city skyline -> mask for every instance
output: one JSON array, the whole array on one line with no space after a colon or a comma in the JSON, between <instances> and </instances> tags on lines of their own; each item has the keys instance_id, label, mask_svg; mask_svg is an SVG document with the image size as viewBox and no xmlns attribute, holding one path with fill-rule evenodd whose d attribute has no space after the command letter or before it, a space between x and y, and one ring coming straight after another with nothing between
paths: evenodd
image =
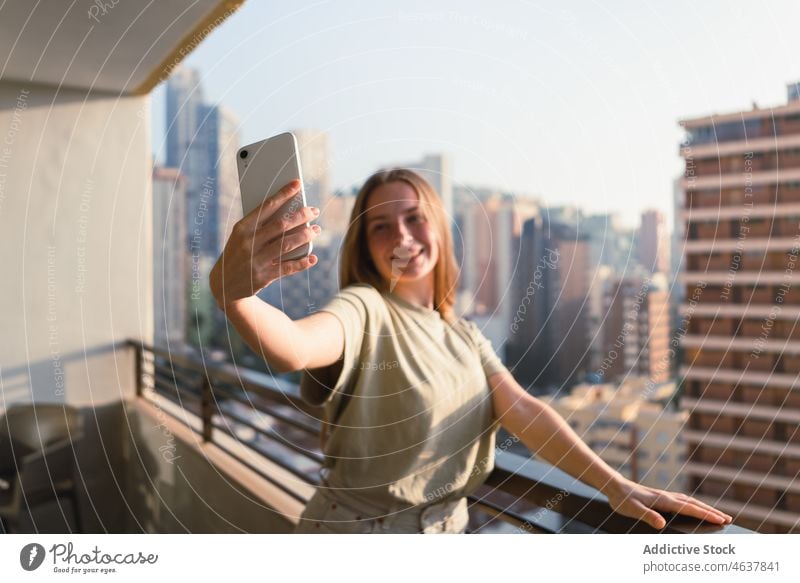
<instances>
[{"instance_id":1,"label":"city skyline","mask_svg":"<svg viewBox=\"0 0 800 583\"><path fill-rule=\"evenodd\" d=\"M350 187L387 161L417 159L430 152L443 152L453 157L453 184L491 187L518 194L543 197L550 205L574 204L592 213L619 212L625 225L633 226L645 208L657 208L672 225L672 183L682 168L675 145L684 138L675 122L682 117L745 109L754 101L765 107L784 102L786 84L796 81L800 72L789 57L800 49L797 39L770 33L771 18L789 22L799 9L787 3L772 3L766 11L748 13L745 3L732 3L714 14L714 4L692 7L690 20L679 5L660 9L624 3L612 9L585 3L570 4L553 11L520 4L499 15L471 3L432 8L408 2L402 10L359 6L356 20L326 3L290 9L248 3L187 59L187 66L200 67L209 100L229 106L241 116L242 143L249 143L292 127L313 127L331 134L333 188ZM153 99L154 155L160 156L163 119L159 120L161 88ZM720 61L709 73L696 64L697 53ZM296 21L302 21L303 35L288 36ZM477 37L482 39L480 53L470 48ZM713 35L705 28L714 19ZM307 62L324 64L308 70Z\"/></svg>"}]
</instances>

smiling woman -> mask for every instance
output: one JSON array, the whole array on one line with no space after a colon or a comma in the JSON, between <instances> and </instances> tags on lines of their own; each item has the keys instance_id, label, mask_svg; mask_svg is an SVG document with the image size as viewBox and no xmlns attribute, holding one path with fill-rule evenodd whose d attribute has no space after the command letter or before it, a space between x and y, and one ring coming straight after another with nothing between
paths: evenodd
<instances>
[{"instance_id":1,"label":"smiling woman","mask_svg":"<svg viewBox=\"0 0 800 583\"><path fill-rule=\"evenodd\" d=\"M440 197L422 177L406 168L378 172L366 181L355 201L340 263L341 290L321 310L296 322L252 294L282 276L306 269L315 263L315 256L274 266L271 260L291 236L296 247L316 236L311 229L290 236L285 234L315 215L303 208L290 221L272 215L296 191L297 185L287 185L283 192L239 222L211 276L211 287L220 306L251 347L281 371L304 370L300 390L304 400L324 408L321 448L325 456L320 485L300 518L296 533L462 533L468 525L467 499L493 471L496 433L501 424L542 458L606 493L613 508L622 514L645 520L657 529L664 526L664 518L653 509L680 512L722 524L731 518L688 496L646 488L624 479L589 449L554 410L522 389L475 324L454 314L453 306L458 280L450 229Z\"/></svg>"}]
</instances>

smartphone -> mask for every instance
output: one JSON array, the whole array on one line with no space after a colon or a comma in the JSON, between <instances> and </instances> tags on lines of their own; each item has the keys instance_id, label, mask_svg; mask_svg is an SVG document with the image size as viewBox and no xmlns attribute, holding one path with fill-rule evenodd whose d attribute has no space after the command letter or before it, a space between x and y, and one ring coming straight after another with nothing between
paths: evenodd
<instances>
[{"instance_id":1,"label":"smartphone","mask_svg":"<svg viewBox=\"0 0 800 583\"><path fill-rule=\"evenodd\" d=\"M237 164L243 212L245 216L294 179L300 180L300 190L296 195L281 206L277 213L290 215L307 205L302 179L300 163L296 137L289 131L240 148L237 153ZM310 241L280 257L281 261L300 259L311 254L313 246ZM306 223L287 231L288 235L307 227L310 223Z\"/></svg>"}]
</instances>

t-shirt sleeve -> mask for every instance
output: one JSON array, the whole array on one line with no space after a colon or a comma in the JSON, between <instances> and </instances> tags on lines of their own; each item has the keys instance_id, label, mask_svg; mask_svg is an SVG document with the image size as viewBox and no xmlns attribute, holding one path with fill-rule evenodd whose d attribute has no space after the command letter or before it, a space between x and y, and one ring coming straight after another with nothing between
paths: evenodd
<instances>
[{"instance_id":1,"label":"t-shirt sleeve","mask_svg":"<svg viewBox=\"0 0 800 583\"><path fill-rule=\"evenodd\" d=\"M498 372L508 372L507 368L502 362L495 351L490 340L486 337L475 323L469 320L465 320L469 332L472 336L474 342L477 348L483 370L487 379L492 375Z\"/></svg>"},{"instance_id":2,"label":"t-shirt sleeve","mask_svg":"<svg viewBox=\"0 0 800 583\"><path fill-rule=\"evenodd\" d=\"M326 367L305 370L301 376L300 389L301 397L311 405L322 405L328 402L354 379L361 357L366 335L376 329L380 316L382 299L378 291L366 284L356 284L339 291L320 311L332 314L340 323L344 332L344 349L343 358L332 365Z\"/></svg>"}]
</instances>

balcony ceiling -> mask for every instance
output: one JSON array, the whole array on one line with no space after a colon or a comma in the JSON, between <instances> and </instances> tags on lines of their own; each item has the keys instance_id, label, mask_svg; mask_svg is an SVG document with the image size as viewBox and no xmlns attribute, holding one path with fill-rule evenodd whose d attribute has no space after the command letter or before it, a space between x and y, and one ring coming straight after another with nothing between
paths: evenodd
<instances>
[{"instance_id":1,"label":"balcony ceiling","mask_svg":"<svg viewBox=\"0 0 800 583\"><path fill-rule=\"evenodd\" d=\"M145 94L168 75L169 71L196 47L210 30L232 14L244 0L164 0L152 1L98 0L91 2L8 0L0 5L0 80L93 90L118 94Z\"/></svg>"}]
</instances>

